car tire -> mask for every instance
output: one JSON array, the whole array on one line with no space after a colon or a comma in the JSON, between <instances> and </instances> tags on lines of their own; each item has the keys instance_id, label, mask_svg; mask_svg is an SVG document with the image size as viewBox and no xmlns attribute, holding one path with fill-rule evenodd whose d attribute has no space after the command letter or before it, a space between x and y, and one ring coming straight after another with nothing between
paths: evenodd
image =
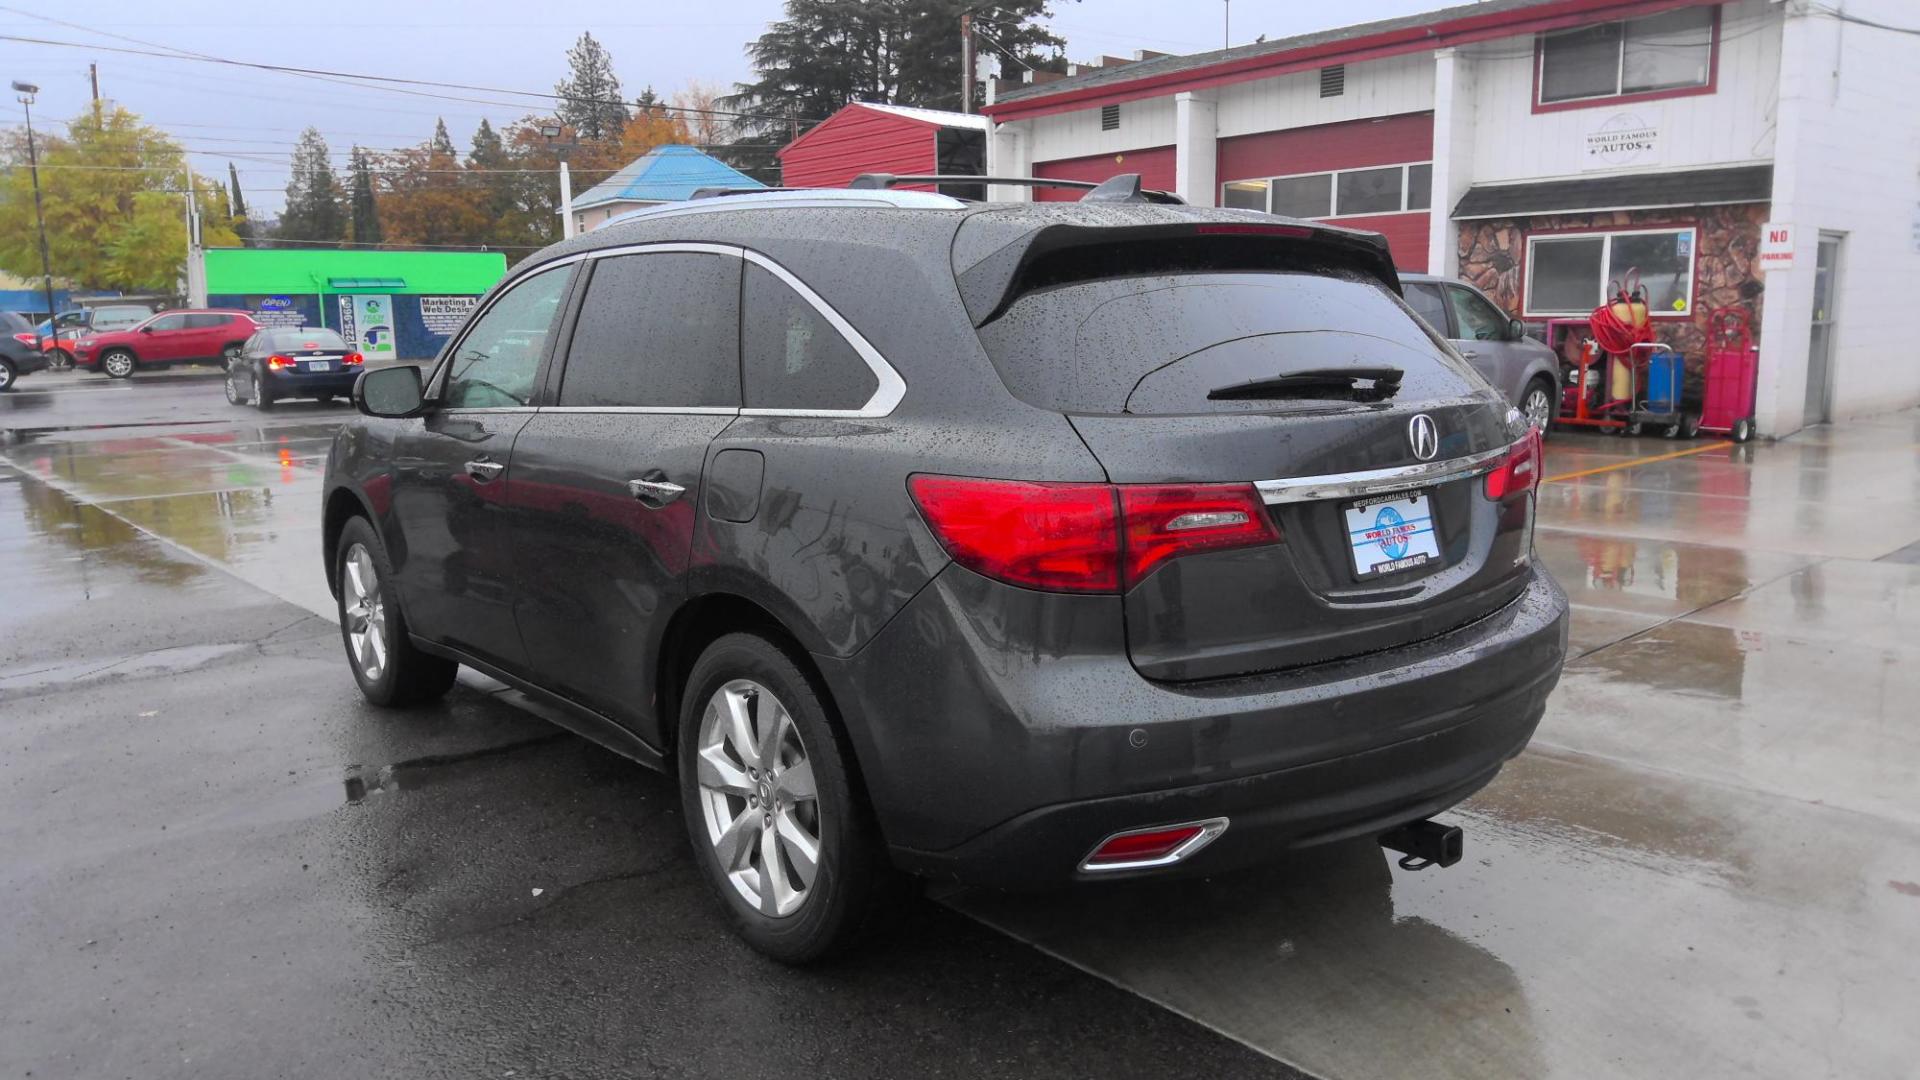
<instances>
[{"instance_id":1,"label":"car tire","mask_svg":"<svg viewBox=\"0 0 1920 1080\"><path fill-rule=\"evenodd\" d=\"M17 379L17 373L12 363L4 359L0 359L0 392L7 392L12 390Z\"/></svg>"},{"instance_id":2,"label":"car tire","mask_svg":"<svg viewBox=\"0 0 1920 1080\"><path fill-rule=\"evenodd\" d=\"M254 383L254 406L261 411L271 411L275 404L276 398L266 384L256 376Z\"/></svg>"},{"instance_id":3,"label":"car tire","mask_svg":"<svg viewBox=\"0 0 1920 1080\"><path fill-rule=\"evenodd\" d=\"M384 546L367 518L356 516L347 521L335 548L336 602L343 644L355 679L367 701L378 706L401 706L438 699L452 687L458 671L458 663L420 651L412 643Z\"/></svg>"},{"instance_id":4,"label":"car tire","mask_svg":"<svg viewBox=\"0 0 1920 1080\"><path fill-rule=\"evenodd\" d=\"M684 814L696 860L737 933L761 953L796 966L821 960L847 949L887 902L897 875L887 862L852 767L852 756L819 691L787 652L759 635L736 632L712 642L693 665L682 702L677 751ZM812 871L806 869L808 843L812 844Z\"/></svg>"},{"instance_id":5,"label":"car tire","mask_svg":"<svg viewBox=\"0 0 1920 1080\"><path fill-rule=\"evenodd\" d=\"M50 370L57 371L65 371L73 369L75 365L75 359L71 353L63 349L56 349L49 352Z\"/></svg>"},{"instance_id":6,"label":"car tire","mask_svg":"<svg viewBox=\"0 0 1920 1080\"><path fill-rule=\"evenodd\" d=\"M134 354L125 350L112 350L99 357L99 367L108 377L116 379L126 379L133 375L137 365Z\"/></svg>"},{"instance_id":7,"label":"car tire","mask_svg":"<svg viewBox=\"0 0 1920 1080\"><path fill-rule=\"evenodd\" d=\"M333 394L319 394L316 398L319 405L323 407L329 406L334 402L335 398Z\"/></svg>"},{"instance_id":8,"label":"car tire","mask_svg":"<svg viewBox=\"0 0 1920 1080\"><path fill-rule=\"evenodd\" d=\"M248 404L245 395L240 392L237 383L237 373L230 370L223 380L226 398L230 405L241 406Z\"/></svg>"},{"instance_id":9,"label":"car tire","mask_svg":"<svg viewBox=\"0 0 1920 1080\"><path fill-rule=\"evenodd\" d=\"M1519 404L1520 411L1539 428L1543 436L1552 429L1556 408L1557 385L1551 380L1541 375L1530 381L1522 393ZM1535 410L1543 410L1537 416Z\"/></svg>"}]
</instances>

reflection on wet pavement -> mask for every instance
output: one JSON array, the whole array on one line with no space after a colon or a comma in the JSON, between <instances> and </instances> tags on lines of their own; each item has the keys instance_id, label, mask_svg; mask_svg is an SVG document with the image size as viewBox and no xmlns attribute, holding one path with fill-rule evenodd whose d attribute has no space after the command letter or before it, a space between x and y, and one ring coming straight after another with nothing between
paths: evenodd
<instances>
[{"instance_id":1,"label":"reflection on wet pavement","mask_svg":"<svg viewBox=\"0 0 1920 1080\"><path fill-rule=\"evenodd\" d=\"M1920 504L1920 412L1808 430L1780 444L1719 445L1676 459L1668 442L1557 434L1549 443L1537 549L1573 602L1570 661L1531 750L1451 818L1468 828L1467 861L1449 870L1405 873L1365 843L1302 854L1258 873L1201 881L1147 882L1038 897L960 891L946 900L964 912L1284 1060L1331 1077L1908 1077L1920 1050L1912 1009L1920 994L1920 786ZM196 565L141 556L159 538L307 610L331 614L317 559L319 483L331 422L41 438L6 449L6 460L29 479L0 484L0 539L51 541L33 587L8 594L28 617L78 595L209 588ZM509 706L519 695L469 679L447 709L401 734L358 715L327 717L331 751L297 763L271 813L296 816L401 804L442 780L438 760L517 761L515 750L589 786L472 797L475 831L516 830L529 853L553 841L522 822L553 802L584 798L614 816L641 785L561 751L576 744ZM455 898L488 885L485 867L439 863L428 831L367 846L412 853L380 874L441 876L432 894L408 900L440 913L421 955L428 964L480 925ZM0 696L73 681L101 662L77 644L0 672ZM144 657L143 665L242 664L230 634L163 643L203 650ZM639 902L655 887L617 859L594 871ZM498 965L455 950L440 975L483 982ZM336 646L305 628L315 676L340 677ZM460 994L412 972L384 979L412 994ZM553 955L534 928L511 916L515 947ZM390 887L384 877L356 902L378 911ZM86 844L117 844L110 832L78 834ZM720 932L697 920L676 935ZM661 828L651 808L633 831Z\"/></svg>"}]
</instances>

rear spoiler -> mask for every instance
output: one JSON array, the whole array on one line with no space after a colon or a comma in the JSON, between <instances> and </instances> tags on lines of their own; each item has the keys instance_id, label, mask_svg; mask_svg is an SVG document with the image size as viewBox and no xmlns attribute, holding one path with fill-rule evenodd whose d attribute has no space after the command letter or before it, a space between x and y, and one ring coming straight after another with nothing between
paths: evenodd
<instances>
[{"instance_id":1,"label":"rear spoiler","mask_svg":"<svg viewBox=\"0 0 1920 1080\"><path fill-rule=\"evenodd\" d=\"M1047 271L1038 271L1052 257L1076 248L1096 249L1122 243L1181 242L1220 245L1224 266L1251 268L1285 264L1306 255L1337 263L1377 279L1398 295L1402 291L1386 239L1379 234L1307 222L1246 220L1250 215L1211 213L1193 220L1139 225L1049 224L1027 229L964 265L967 250L994 243L994 236L976 236L973 243L964 242L966 228L992 230L994 223L980 216L969 220L954 248L956 279L963 303L975 328L1000 315L1019 295L1042 283Z\"/></svg>"}]
</instances>

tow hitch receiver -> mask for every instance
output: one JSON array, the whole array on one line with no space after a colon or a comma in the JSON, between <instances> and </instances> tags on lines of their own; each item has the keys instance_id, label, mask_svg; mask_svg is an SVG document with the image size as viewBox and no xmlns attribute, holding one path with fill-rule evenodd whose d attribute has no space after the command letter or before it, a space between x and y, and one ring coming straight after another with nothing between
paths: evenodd
<instances>
[{"instance_id":1,"label":"tow hitch receiver","mask_svg":"<svg viewBox=\"0 0 1920 1080\"><path fill-rule=\"evenodd\" d=\"M1403 870L1416 871L1435 865L1448 868L1462 859L1464 835L1461 827L1446 825L1430 820L1421 820L1397 828L1379 836L1378 841L1384 848L1403 854L1397 863Z\"/></svg>"}]
</instances>

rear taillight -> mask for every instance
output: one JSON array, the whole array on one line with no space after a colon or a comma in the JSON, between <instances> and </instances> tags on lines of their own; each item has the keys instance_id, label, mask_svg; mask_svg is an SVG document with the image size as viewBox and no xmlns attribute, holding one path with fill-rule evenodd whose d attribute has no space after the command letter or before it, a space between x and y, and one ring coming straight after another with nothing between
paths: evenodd
<instances>
[{"instance_id":1,"label":"rear taillight","mask_svg":"<svg viewBox=\"0 0 1920 1080\"><path fill-rule=\"evenodd\" d=\"M1485 478L1485 492L1488 499L1502 501L1532 492L1539 484L1543 461L1542 436L1537 428L1532 428L1522 439L1511 446L1507 454Z\"/></svg>"},{"instance_id":2,"label":"rear taillight","mask_svg":"<svg viewBox=\"0 0 1920 1080\"><path fill-rule=\"evenodd\" d=\"M1152 486L1125 485L1118 487L1125 526L1124 567L1128 586L1145 578L1160 565L1172 559L1197 552L1276 543L1281 538L1256 489L1249 485L1208 485Z\"/></svg>"},{"instance_id":3,"label":"rear taillight","mask_svg":"<svg viewBox=\"0 0 1920 1080\"><path fill-rule=\"evenodd\" d=\"M286 370L294 367L297 363L293 359L283 355L276 354L269 357L267 363L270 370Z\"/></svg>"},{"instance_id":4,"label":"rear taillight","mask_svg":"<svg viewBox=\"0 0 1920 1080\"><path fill-rule=\"evenodd\" d=\"M350 352L343 357L342 362L346 365L356 366L363 365L364 361L364 355L359 352Z\"/></svg>"},{"instance_id":5,"label":"rear taillight","mask_svg":"<svg viewBox=\"0 0 1920 1080\"><path fill-rule=\"evenodd\" d=\"M1252 485L1163 485L1055 484L923 475L912 478L911 490L929 525L953 559L981 574L1008 583L1047 591L1114 592L1131 587L1165 562L1183 555L1277 542L1281 537Z\"/></svg>"},{"instance_id":6,"label":"rear taillight","mask_svg":"<svg viewBox=\"0 0 1920 1080\"><path fill-rule=\"evenodd\" d=\"M15 339L21 343L29 346L38 347L38 335L28 332L14 334Z\"/></svg>"}]
</instances>

